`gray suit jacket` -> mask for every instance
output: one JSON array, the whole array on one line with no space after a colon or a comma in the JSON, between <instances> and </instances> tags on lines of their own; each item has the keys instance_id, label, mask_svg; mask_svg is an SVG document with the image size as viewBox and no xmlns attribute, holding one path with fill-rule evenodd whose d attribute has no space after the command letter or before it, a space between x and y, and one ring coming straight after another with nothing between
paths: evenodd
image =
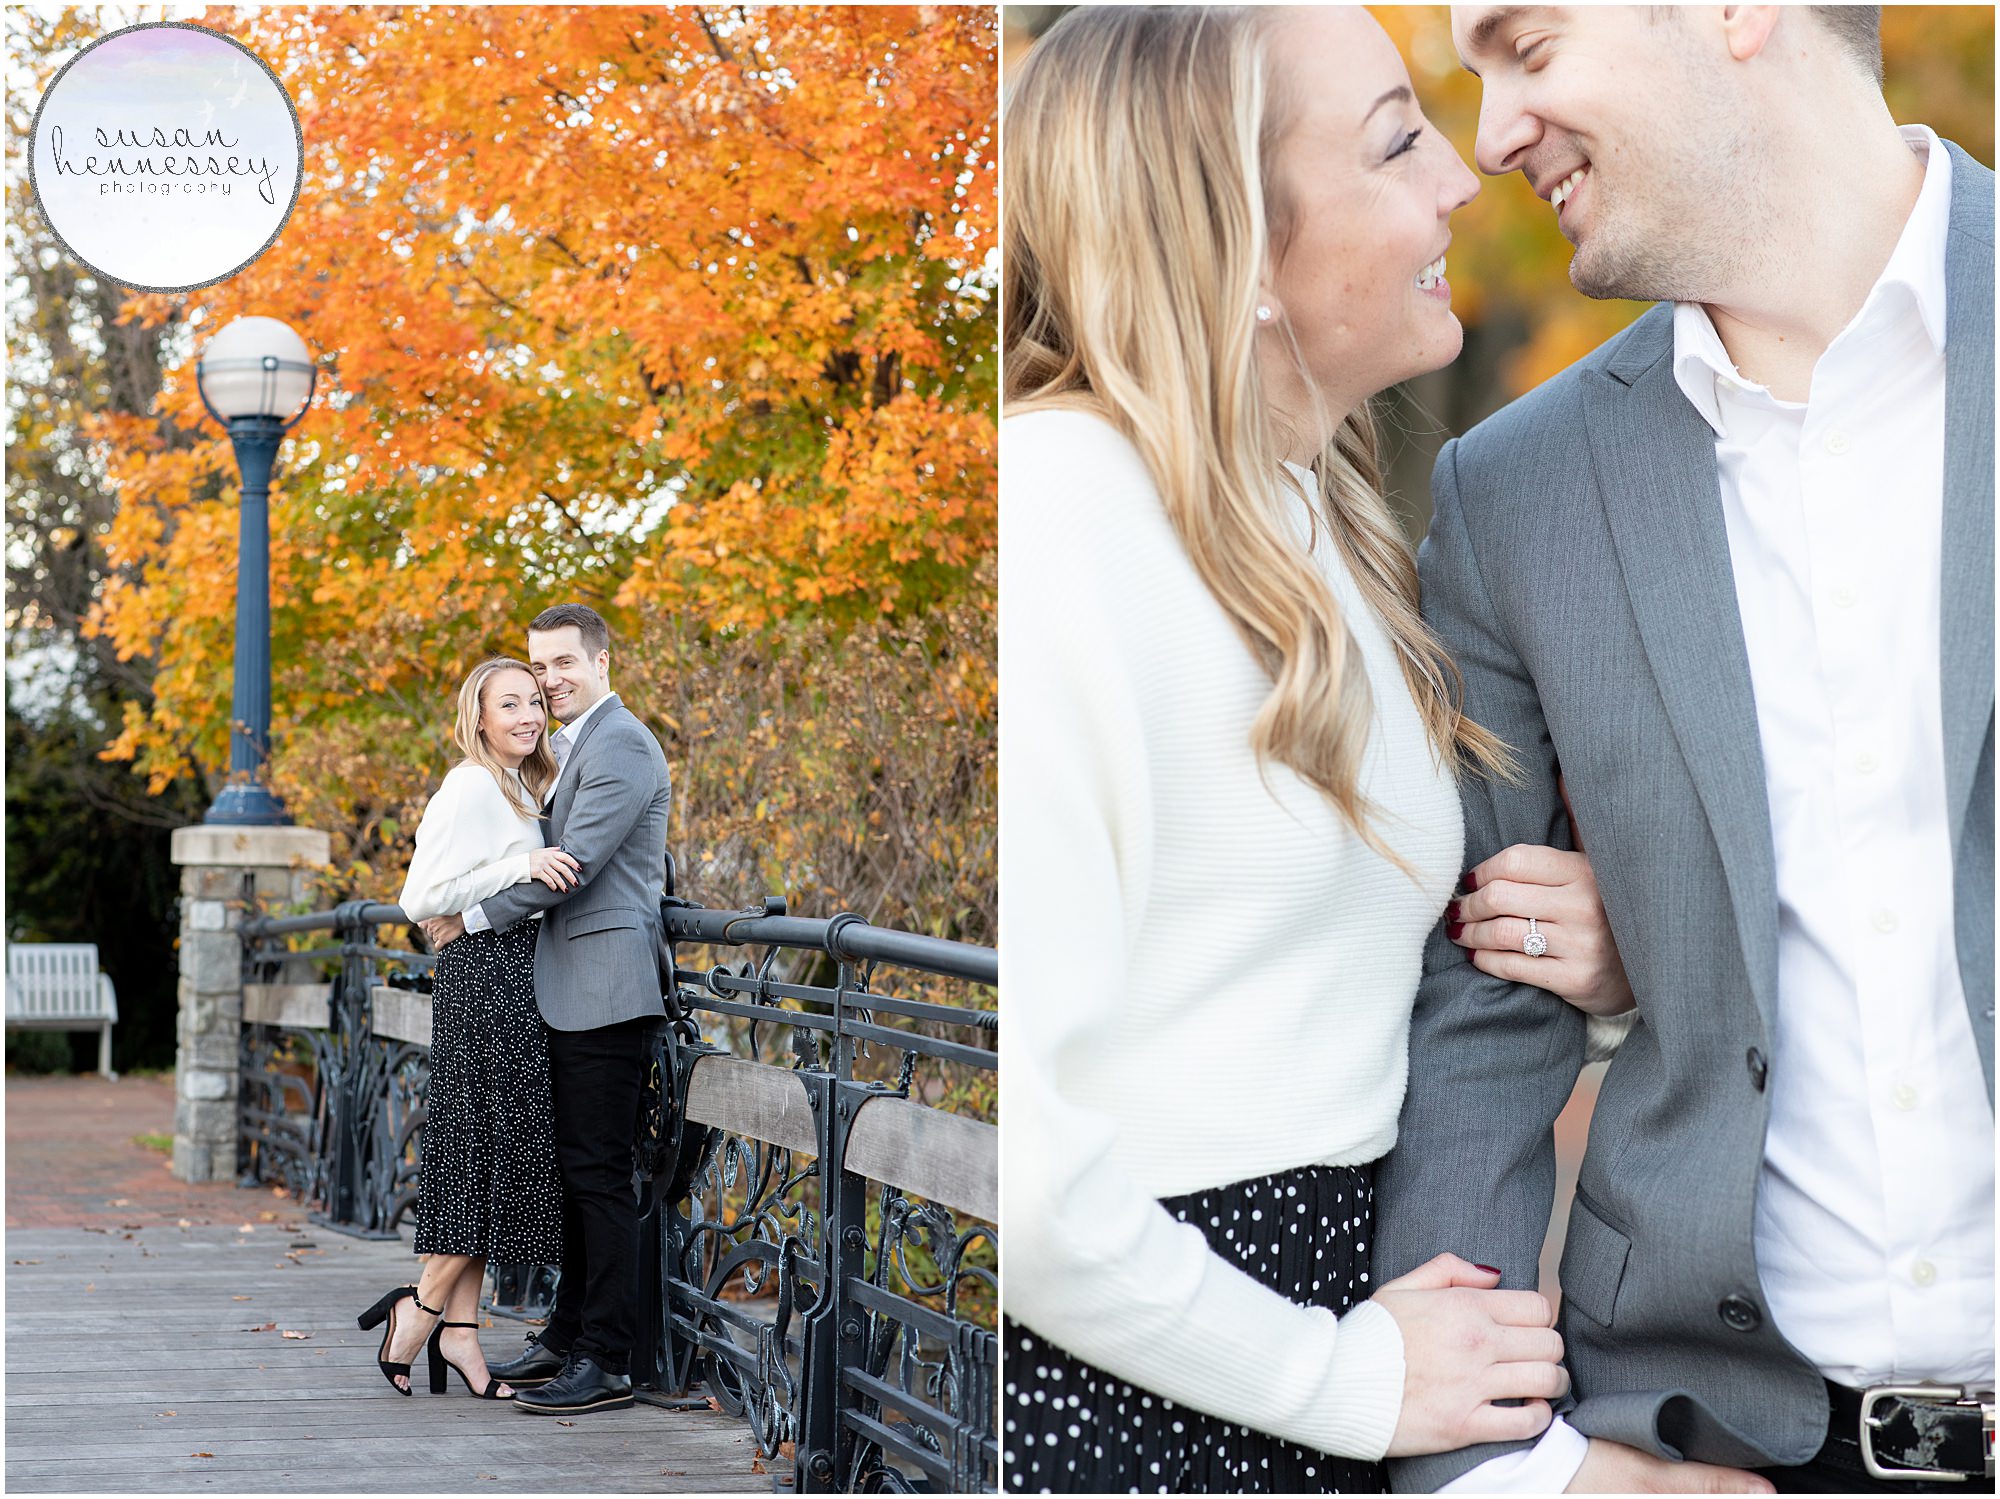
<instances>
[{"instance_id":1,"label":"gray suit jacket","mask_svg":"<svg viewBox=\"0 0 2000 1499\"><path fill-rule=\"evenodd\" d=\"M665 1012L657 959L670 792L666 759L655 737L614 695L585 722L556 786L545 817L549 838L581 863L581 884L561 894L538 882L517 883L481 904L494 929L504 928L538 910L546 912L537 941L535 981L538 1006L548 1026L559 1031L588 1030Z\"/></svg>"},{"instance_id":2,"label":"gray suit jacket","mask_svg":"<svg viewBox=\"0 0 2000 1499\"><path fill-rule=\"evenodd\" d=\"M1434 472L1435 517L1420 556L1425 612L1464 671L1468 714L1519 750L1529 775L1520 788L1469 779L1464 789L1468 867L1513 843L1568 845L1557 768L1561 766L1642 1016L1607 1071L1596 1107L1559 1271L1576 1429L1667 1456L1738 1465L1801 1464L1819 1449L1828 1409L1821 1380L1767 1317L1753 1245L1753 1205L1765 1134L1777 973L1775 864L1755 704L1733 582L1711 431L1672 378L1672 307L1662 305L1572 368L1443 449ZM1501 1269L1507 1286L1533 1287L1554 1189L1552 1128L1583 1064L1584 1018L1544 992L1483 976L1440 931L1431 938L1413 1021L1409 1084L1397 1146L1378 1174L1377 1282L1446 1250ZM1947 301L1946 449L1942 559L1942 692L1945 777L1953 833L1958 959L1973 1029L1992 1090L1994 332L1993 175L1954 148ZM1431 1490L1508 1447L1495 1444L1391 1465L1396 1488Z\"/></svg>"}]
</instances>

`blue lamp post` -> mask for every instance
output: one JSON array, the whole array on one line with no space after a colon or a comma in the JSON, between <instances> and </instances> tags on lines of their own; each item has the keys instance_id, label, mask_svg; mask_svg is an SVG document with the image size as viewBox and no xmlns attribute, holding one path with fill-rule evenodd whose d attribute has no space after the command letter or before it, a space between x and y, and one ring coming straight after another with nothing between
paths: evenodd
<instances>
[{"instance_id":1,"label":"blue lamp post","mask_svg":"<svg viewBox=\"0 0 2000 1499\"><path fill-rule=\"evenodd\" d=\"M229 432L241 475L238 575L229 781L203 820L210 825L285 825L291 822L285 808L264 783L271 713L271 669L267 500L272 470L282 438L306 413L316 381L316 370L304 341L288 326L274 318L246 317L234 320L210 339L197 366L198 388L205 407Z\"/></svg>"}]
</instances>

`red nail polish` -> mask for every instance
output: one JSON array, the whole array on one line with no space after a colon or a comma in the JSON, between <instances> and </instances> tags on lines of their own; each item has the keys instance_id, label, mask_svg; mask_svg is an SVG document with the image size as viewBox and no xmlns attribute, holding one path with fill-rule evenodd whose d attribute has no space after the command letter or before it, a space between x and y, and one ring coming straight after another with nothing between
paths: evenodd
<instances>
[{"instance_id":1,"label":"red nail polish","mask_svg":"<svg viewBox=\"0 0 2000 1499\"><path fill-rule=\"evenodd\" d=\"M1471 893L1477 889L1477 878L1473 872L1469 871L1462 876L1462 881L1466 893Z\"/></svg>"},{"instance_id":2,"label":"red nail polish","mask_svg":"<svg viewBox=\"0 0 2000 1499\"><path fill-rule=\"evenodd\" d=\"M1456 923L1462 920L1458 903L1454 901L1447 904L1445 911L1445 916L1448 922Z\"/></svg>"},{"instance_id":3,"label":"red nail polish","mask_svg":"<svg viewBox=\"0 0 2000 1499\"><path fill-rule=\"evenodd\" d=\"M1476 1267L1492 1275L1498 1276L1502 1273L1498 1268L1484 1265L1479 1265Z\"/></svg>"},{"instance_id":4,"label":"red nail polish","mask_svg":"<svg viewBox=\"0 0 2000 1499\"><path fill-rule=\"evenodd\" d=\"M1449 922L1446 927L1449 940L1457 941L1463 932L1464 924L1456 922Z\"/></svg>"}]
</instances>

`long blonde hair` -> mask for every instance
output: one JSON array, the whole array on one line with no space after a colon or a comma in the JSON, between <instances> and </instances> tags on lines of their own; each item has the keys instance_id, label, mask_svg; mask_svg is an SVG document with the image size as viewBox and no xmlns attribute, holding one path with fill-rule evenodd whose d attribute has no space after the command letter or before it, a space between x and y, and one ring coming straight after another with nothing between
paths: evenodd
<instances>
[{"instance_id":1,"label":"long blonde hair","mask_svg":"<svg viewBox=\"0 0 2000 1499\"><path fill-rule=\"evenodd\" d=\"M1006 413L1057 407L1088 410L1109 421L1138 446L1194 567L1274 683L1250 730L1260 763L1282 762L1329 799L1364 841L1401 867L1409 868L1370 825L1373 808L1357 787L1374 708L1363 659L1332 592L1272 502L1284 446L1256 356L1257 305L1288 216L1271 174L1290 111L1267 80L1267 21L1254 7L1102 6L1071 10L1031 50L1011 95L1004 126L1003 361ZM1414 555L1384 497L1374 412L1365 405L1346 417L1314 461L1319 515L1362 595L1385 625L1434 752L1451 772L1514 773L1507 746L1463 715L1460 673L1421 618Z\"/></svg>"},{"instance_id":2,"label":"long blonde hair","mask_svg":"<svg viewBox=\"0 0 2000 1499\"><path fill-rule=\"evenodd\" d=\"M517 812L523 816L538 816L543 796L556 777L557 765L546 736L538 740L534 750L521 762L519 784L506 774L506 766L480 733L484 693L488 684L500 673L511 670L525 673L533 680L532 668L514 658L496 657L478 664L464 681L458 695L453 740L465 757L464 763L481 766L492 775Z\"/></svg>"}]
</instances>

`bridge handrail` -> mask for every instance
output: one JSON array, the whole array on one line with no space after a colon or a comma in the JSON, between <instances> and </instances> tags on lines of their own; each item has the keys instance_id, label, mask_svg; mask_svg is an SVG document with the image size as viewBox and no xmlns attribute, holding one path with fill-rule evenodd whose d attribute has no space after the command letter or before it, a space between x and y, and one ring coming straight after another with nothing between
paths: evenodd
<instances>
[{"instance_id":1,"label":"bridge handrail","mask_svg":"<svg viewBox=\"0 0 2000 1499\"><path fill-rule=\"evenodd\" d=\"M661 902L665 932L676 944L765 948L761 961L697 970L676 957L668 990L680 1019L661 1057L692 1120L722 1131L700 1160L692 1196L648 1210L649 1349L634 1348L635 1383L676 1392L702 1382L724 1410L748 1420L764 1458L792 1448L795 1492L908 1486L908 1469L957 1491L993 1487L997 1472L997 1337L991 1324L997 1208L996 1127L913 1098L912 1070L921 1057L993 1071L997 1010L875 992L876 964L998 988L994 950L873 925L852 912L821 919L792 916L776 896L748 908L715 911L669 895ZM381 945L377 928L409 922L399 905L357 899L323 911L248 918L241 926L245 960L242 1131L253 1175L277 1164L300 1195L326 1203L318 1221L385 1237L415 1200L415 1155L428 1062L428 997L384 985L379 963L425 970L435 956ZM495 1309L531 1316L552 1290L549 1270L525 1266L495 1268ZM778 949L825 952L839 964L833 983L774 977ZM903 1053L896 1082L858 1080L854 1066L872 1042ZM339 977L314 983L273 982L287 965L339 958ZM981 1031L980 1047L881 1022L888 1018ZM694 1030L694 1010L737 1023L719 1048ZM776 1321L747 1316L745 1299L778 1290ZM760 1043L789 1032L789 1059L760 1060ZM287 938L334 930L337 942L295 951ZM976 1322L959 1305L962 1290L989 1302ZM312 1073L301 1075L295 1047L311 1047Z\"/></svg>"}]
</instances>

